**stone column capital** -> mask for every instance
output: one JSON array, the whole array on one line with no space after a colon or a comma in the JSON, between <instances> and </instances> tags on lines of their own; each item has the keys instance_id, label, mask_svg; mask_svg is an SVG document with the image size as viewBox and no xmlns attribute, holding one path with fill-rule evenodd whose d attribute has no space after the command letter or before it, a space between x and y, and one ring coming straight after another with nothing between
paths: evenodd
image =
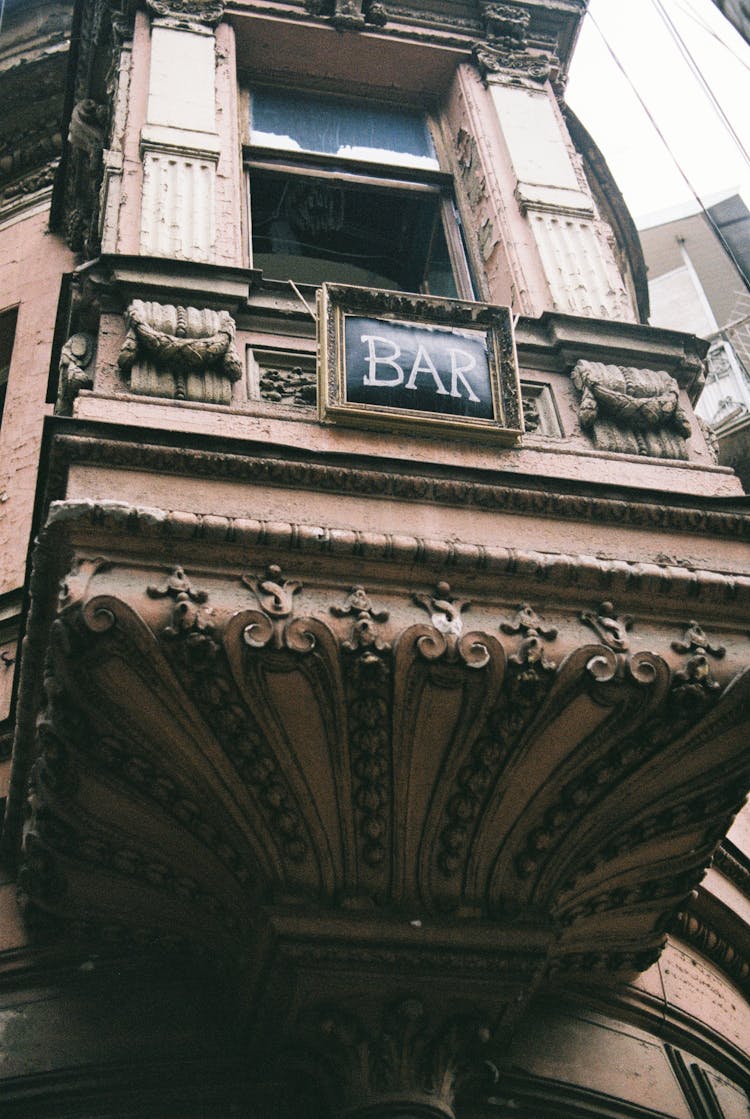
<instances>
[{"instance_id":1,"label":"stone column capital","mask_svg":"<svg viewBox=\"0 0 750 1119\"><path fill-rule=\"evenodd\" d=\"M146 0L146 5L152 17L165 21L171 26L178 29L195 31L215 28L223 17L225 6L224 0Z\"/></svg>"}]
</instances>

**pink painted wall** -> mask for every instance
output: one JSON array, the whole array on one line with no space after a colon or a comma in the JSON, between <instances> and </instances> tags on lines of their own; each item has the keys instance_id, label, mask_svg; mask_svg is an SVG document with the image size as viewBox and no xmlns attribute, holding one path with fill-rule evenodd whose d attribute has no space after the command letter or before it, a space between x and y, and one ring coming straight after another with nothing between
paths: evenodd
<instances>
[{"instance_id":1,"label":"pink painted wall","mask_svg":"<svg viewBox=\"0 0 750 1119\"><path fill-rule=\"evenodd\" d=\"M0 437L0 594L18 587L24 582L43 420L53 407L44 403L47 390L50 356L62 274L73 269L73 255L58 237L47 231L48 213L42 212L0 228L0 310L17 306L18 310L15 339Z\"/></svg>"}]
</instances>

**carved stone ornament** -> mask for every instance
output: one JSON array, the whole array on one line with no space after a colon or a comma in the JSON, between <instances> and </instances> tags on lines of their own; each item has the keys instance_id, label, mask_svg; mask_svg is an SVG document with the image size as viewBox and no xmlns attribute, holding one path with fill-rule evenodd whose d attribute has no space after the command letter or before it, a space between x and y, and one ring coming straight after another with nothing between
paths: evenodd
<instances>
[{"instance_id":1,"label":"carved stone ornament","mask_svg":"<svg viewBox=\"0 0 750 1119\"><path fill-rule=\"evenodd\" d=\"M688 455L686 441L691 432L689 420L679 403L679 387L675 379L665 372L610 365L581 359L572 371L572 381L580 395L578 414L581 428L589 434L597 447L604 450L670 459L686 459Z\"/></svg>"},{"instance_id":2,"label":"carved stone ornament","mask_svg":"<svg viewBox=\"0 0 750 1119\"><path fill-rule=\"evenodd\" d=\"M73 107L68 125L68 146L61 163L62 176L61 189L54 192L50 220L53 230L63 232L70 248L90 261L100 253L100 210L104 172L104 151L119 142L112 132L118 85L123 72L121 65L121 50L124 40L131 36L136 5L130 0L98 0L87 7L87 16L82 20L75 53L75 66L71 74Z\"/></svg>"},{"instance_id":3,"label":"carved stone ornament","mask_svg":"<svg viewBox=\"0 0 750 1119\"><path fill-rule=\"evenodd\" d=\"M493 2L493 0L481 0L481 13L485 26L485 34L488 41L510 45L525 46L531 17L529 10L515 5Z\"/></svg>"},{"instance_id":4,"label":"carved stone ornament","mask_svg":"<svg viewBox=\"0 0 750 1119\"><path fill-rule=\"evenodd\" d=\"M553 54L546 52L536 53L507 45L501 41L488 41L474 43L472 50L473 57L482 77L486 81L494 77L505 77L509 79L527 79L534 83L544 83L547 79L556 76L559 63Z\"/></svg>"},{"instance_id":5,"label":"carved stone ornament","mask_svg":"<svg viewBox=\"0 0 750 1119\"><path fill-rule=\"evenodd\" d=\"M153 17L166 21L176 28L190 29L196 25L200 26L215 27L223 17L225 5L224 0L146 0L146 5Z\"/></svg>"},{"instance_id":6,"label":"carved stone ornament","mask_svg":"<svg viewBox=\"0 0 750 1119\"><path fill-rule=\"evenodd\" d=\"M106 106L98 105L92 98L86 98L74 105L71 115L68 138L71 146L90 155L100 152L105 140L104 131L108 111Z\"/></svg>"},{"instance_id":7,"label":"carved stone ornament","mask_svg":"<svg viewBox=\"0 0 750 1119\"><path fill-rule=\"evenodd\" d=\"M387 23L388 17L387 6L380 0L305 0L305 5L309 13L316 16L324 16L330 18L332 24L339 29L360 29L368 25L382 27Z\"/></svg>"},{"instance_id":8,"label":"carved stone ornament","mask_svg":"<svg viewBox=\"0 0 750 1119\"><path fill-rule=\"evenodd\" d=\"M421 999L406 995L368 1014L361 1009L356 1013L338 1006L320 1007L308 1015L304 1032L308 1045L337 1089L336 1093L348 1117L381 1117L418 1115L423 1119L453 1119L455 1095L472 1079L484 1081L483 1087L489 1088L498 1074L486 1057L493 1031L489 1021L478 1014L466 1012L442 1018L430 1012Z\"/></svg>"},{"instance_id":9,"label":"carved stone ornament","mask_svg":"<svg viewBox=\"0 0 750 1119\"><path fill-rule=\"evenodd\" d=\"M473 58L485 82L493 79L518 84L528 82L534 85L551 79L554 83L558 78L560 66L555 50L554 39L536 36L533 43L533 49L529 49L529 29L531 21L530 9L518 5L486 0L480 0L480 9L484 27L484 36L482 40L474 43L472 48Z\"/></svg>"},{"instance_id":10,"label":"carved stone ornament","mask_svg":"<svg viewBox=\"0 0 750 1119\"><path fill-rule=\"evenodd\" d=\"M227 405L231 402L232 386L243 374L242 362L234 346L235 324L228 312L169 305L135 300L128 307L127 318L129 327L117 362L122 373L129 376L131 391L138 394L190 400Z\"/></svg>"},{"instance_id":11,"label":"carved stone ornament","mask_svg":"<svg viewBox=\"0 0 750 1119\"><path fill-rule=\"evenodd\" d=\"M64 414L71 414L73 402L81 389L91 389L93 385L92 373L90 369L94 352L94 336L84 331L71 336L63 346L60 354L59 371L60 377L57 406L57 410Z\"/></svg>"},{"instance_id":12,"label":"carved stone ornament","mask_svg":"<svg viewBox=\"0 0 750 1119\"><path fill-rule=\"evenodd\" d=\"M295 366L290 368L275 369L269 368L262 369L259 379L259 392L262 399L269 402L306 406L315 405L317 398L317 380L315 370Z\"/></svg>"}]
</instances>

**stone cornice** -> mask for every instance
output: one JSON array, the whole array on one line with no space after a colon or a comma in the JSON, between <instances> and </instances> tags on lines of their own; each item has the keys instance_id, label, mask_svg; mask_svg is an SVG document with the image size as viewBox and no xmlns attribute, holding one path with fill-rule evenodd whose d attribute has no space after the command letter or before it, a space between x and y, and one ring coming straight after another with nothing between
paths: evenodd
<instances>
[{"instance_id":1,"label":"stone cornice","mask_svg":"<svg viewBox=\"0 0 750 1119\"><path fill-rule=\"evenodd\" d=\"M538 488L505 479L491 482L459 477L447 478L351 465L270 457L244 445L235 453L188 448L129 442L89 435L60 434L55 436L52 464L53 479L72 462L147 469L167 473L222 478L327 492L369 495L415 501L566 520L606 522L627 526L720 536L732 539L750 539L750 510L746 497L725 503L720 499L695 499L689 504L669 504L631 492L612 498L572 491L560 485L556 490ZM681 577L689 582L696 576L686 569ZM61 495L60 483L50 491L54 497ZM722 576L729 586L736 582L732 577ZM736 592L727 590L728 598Z\"/></svg>"},{"instance_id":2,"label":"stone cornice","mask_svg":"<svg viewBox=\"0 0 750 1119\"><path fill-rule=\"evenodd\" d=\"M717 850L714 860L714 865L750 900L750 860L726 840Z\"/></svg>"},{"instance_id":3,"label":"stone cornice","mask_svg":"<svg viewBox=\"0 0 750 1119\"><path fill-rule=\"evenodd\" d=\"M740 605L750 604L750 576L729 576L717 571L701 571L674 566L601 559L592 556L542 552L398 534L367 532L317 525L133 507L119 502L58 501L49 508L48 531L92 529L100 537L123 534L129 537L168 539L242 549L253 545L281 551L348 557L431 567L440 566L533 582L567 584L580 589L633 596L657 594L663 600L702 602L714 605L726 604L733 612Z\"/></svg>"},{"instance_id":4,"label":"stone cornice","mask_svg":"<svg viewBox=\"0 0 750 1119\"><path fill-rule=\"evenodd\" d=\"M706 919L688 910L678 912L672 930L675 935L695 948L717 965L722 972L736 984L742 992L750 997L750 959L738 951L735 945Z\"/></svg>"}]
</instances>

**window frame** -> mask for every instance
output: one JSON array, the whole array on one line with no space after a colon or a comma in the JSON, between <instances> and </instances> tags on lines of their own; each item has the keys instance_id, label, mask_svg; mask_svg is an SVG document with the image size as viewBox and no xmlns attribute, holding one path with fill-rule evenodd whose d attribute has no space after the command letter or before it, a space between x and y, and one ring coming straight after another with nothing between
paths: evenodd
<instances>
[{"instance_id":1,"label":"window frame","mask_svg":"<svg viewBox=\"0 0 750 1119\"><path fill-rule=\"evenodd\" d=\"M477 289L458 205L454 174L444 169L446 161L439 122L425 106L382 100L383 107L422 112L439 168L423 168L360 159L326 153L289 151L251 143L251 101L253 89L280 90L278 85L246 79L240 100L242 116L242 153L245 178L245 204L247 212L247 243L250 261L253 266L252 172L256 171L317 179L333 184L392 192L432 195L439 198L440 219L458 299L472 301L477 298ZM364 99L338 92L332 93L323 89L284 86L282 91L350 102Z\"/></svg>"}]
</instances>

